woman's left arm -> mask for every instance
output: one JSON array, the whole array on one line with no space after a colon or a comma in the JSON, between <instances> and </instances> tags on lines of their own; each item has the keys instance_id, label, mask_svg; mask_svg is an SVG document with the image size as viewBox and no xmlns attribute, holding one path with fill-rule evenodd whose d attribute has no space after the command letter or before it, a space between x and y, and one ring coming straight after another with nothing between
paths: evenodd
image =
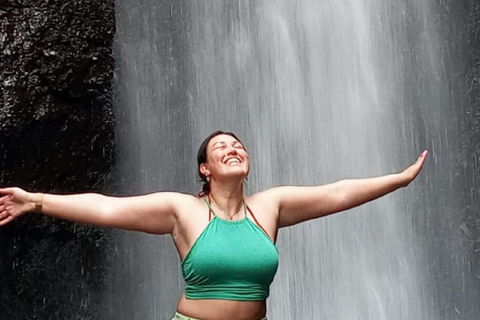
<instances>
[{"instance_id":1,"label":"woman's left arm","mask_svg":"<svg viewBox=\"0 0 480 320\"><path fill-rule=\"evenodd\" d=\"M407 186L416 178L423 166L428 152L424 151L415 163L400 173L371 178L343 180L326 185L311 187L292 187L288 186L275 188L265 191L267 197L277 205L278 209L278 227L284 227L349 209L373 200L392 192L401 187Z\"/></svg>"}]
</instances>

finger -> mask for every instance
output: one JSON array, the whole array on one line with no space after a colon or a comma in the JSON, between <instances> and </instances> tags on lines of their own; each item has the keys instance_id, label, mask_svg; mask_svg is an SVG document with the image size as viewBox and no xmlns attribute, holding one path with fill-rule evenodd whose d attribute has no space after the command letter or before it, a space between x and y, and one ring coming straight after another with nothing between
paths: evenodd
<instances>
[{"instance_id":1,"label":"finger","mask_svg":"<svg viewBox=\"0 0 480 320\"><path fill-rule=\"evenodd\" d=\"M12 194L13 192L13 188L0 188L0 194L7 195Z\"/></svg>"},{"instance_id":2,"label":"finger","mask_svg":"<svg viewBox=\"0 0 480 320\"><path fill-rule=\"evenodd\" d=\"M6 211L2 211L1 213L0 211L0 220L6 219L8 217L12 215Z\"/></svg>"},{"instance_id":3,"label":"finger","mask_svg":"<svg viewBox=\"0 0 480 320\"><path fill-rule=\"evenodd\" d=\"M0 204L5 204L5 202L11 198L11 195L9 194L1 197L0 198Z\"/></svg>"},{"instance_id":4,"label":"finger","mask_svg":"<svg viewBox=\"0 0 480 320\"><path fill-rule=\"evenodd\" d=\"M422 167L425 162L428 155L428 151L426 150L424 150L421 155L422 161Z\"/></svg>"},{"instance_id":5,"label":"finger","mask_svg":"<svg viewBox=\"0 0 480 320\"><path fill-rule=\"evenodd\" d=\"M6 211L2 211L1 213L0 211L0 221L8 217L9 215Z\"/></svg>"},{"instance_id":6,"label":"finger","mask_svg":"<svg viewBox=\"0 0 480 320\"><path fill-rule=\"evenodd\" d=\"M15 218L12 216L10 216L5 219L0 221L0 226L2 226L12 221Z\"/></svg>"},{"instance_id":7,"label":"finger","mask_svg":"<svg viewBox=\"0 0 480 320\"><path fill-rule=\"evenodd\" d=\"M423 164L425 161L428 154L428 151L426 150L424 150L420 155L417 160L415 164L416 165L424 166L423 165Z\"/></svg>"}]
</instances>

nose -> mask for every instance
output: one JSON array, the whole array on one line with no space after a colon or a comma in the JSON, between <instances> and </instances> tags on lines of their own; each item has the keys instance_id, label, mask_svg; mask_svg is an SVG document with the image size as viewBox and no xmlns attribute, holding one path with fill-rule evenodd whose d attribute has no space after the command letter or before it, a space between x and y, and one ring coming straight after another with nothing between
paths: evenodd
<instances>
[{"instance_id":1,"label":"nose","mask_svg":"<svg viewBox=\"0 0 480 320\"><path fill-rule=\"evenodd\" d=\"M227 149L227 155L231 155L231 154L235 155L237 154L237 150L232 146L228 146Z\"/></svg>"}]
</instances>

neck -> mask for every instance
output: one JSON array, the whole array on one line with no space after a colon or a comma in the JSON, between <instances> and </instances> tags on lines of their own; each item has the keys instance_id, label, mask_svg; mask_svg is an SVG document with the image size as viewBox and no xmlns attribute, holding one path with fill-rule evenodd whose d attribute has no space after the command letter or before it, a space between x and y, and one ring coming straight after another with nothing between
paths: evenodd
<instances>
[{"instance_id":1,"label":"neck","mask_svg":"<svg viewBox=\"0 0 480 320\"><path fill-rule=\"evenodd\" d=\"M236 214L241 207L244 200L243 187L243 182L229 185L225 184L219 184L212 181L211 185L211 189L210 196L217 206L223 211L230 216Z\"/></svg>"}]
</instances>

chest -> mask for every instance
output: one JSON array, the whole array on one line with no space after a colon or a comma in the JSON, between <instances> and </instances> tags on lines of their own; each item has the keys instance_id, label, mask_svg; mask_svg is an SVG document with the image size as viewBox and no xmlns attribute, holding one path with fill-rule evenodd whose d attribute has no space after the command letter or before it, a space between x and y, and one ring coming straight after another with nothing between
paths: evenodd
<instances>
[{"instance_id":1,"label":"chest","mask_svg":"<svg viewBox=\"0 0 480 320\"><path fill-rule=\"evenodd\" d=\"M270 282L278 266L278 253L276 248L269 237L257 226L252 221L247 218L240 221L230 222L214 218L205 230L199 237L185 257L182 265L186 278L189 279L189 275L193 277L200 277L203 279L215 279L215 281L231 280L232 276L241 279L248 279L252 281L262 282L263 281Z\"/></svg>"},{"instance_id":2,"label":"chest","mask_svg":"<svg viewBox=\"0 0 480 320\"><path fill-rule=\"evenodd\" d=\"M176 231L173 239L177 248L181 261L189 253L196 242L208 227L213 216L209 216L209 210L205 202L199 199L199 203L193 208L191 207L181 213L177 219ZM256 218L252 223L260 225L268 236L267 240L275 242L277 231L277 221L275 212L271 212L271 208L247 199L247 202ZM226 245L232 246L239 245L241 246L246 244L244 237L239 229L231 228L227 227L233 236L227 239L216 241L216 247L219 251ZM254 218L247 211L247 218L251 220ZM222 237L222 235L217 234L216 236ZM234 222L232 226L236 224Z\"/></svg>"}]
</instances>

